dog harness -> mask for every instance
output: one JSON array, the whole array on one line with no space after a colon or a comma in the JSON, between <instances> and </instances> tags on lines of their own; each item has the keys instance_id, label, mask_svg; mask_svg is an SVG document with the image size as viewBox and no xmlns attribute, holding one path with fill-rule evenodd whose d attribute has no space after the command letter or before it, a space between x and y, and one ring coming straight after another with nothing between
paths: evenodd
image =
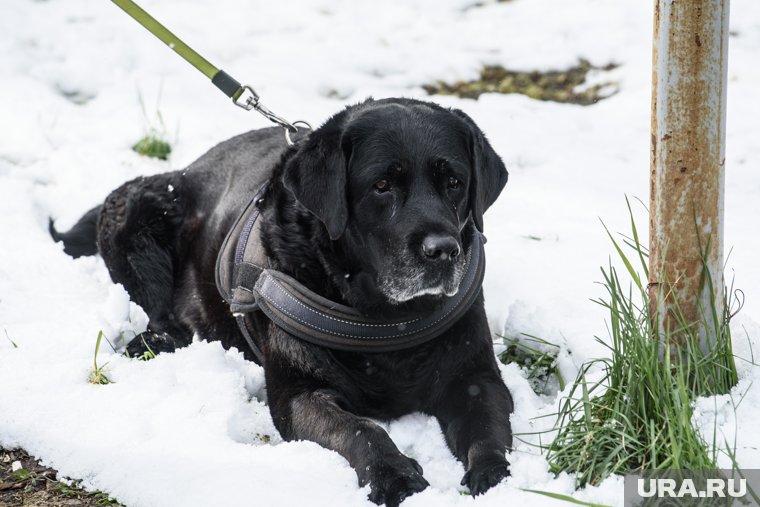
<instances>
[{"instance_id":1,"label":"dog harness","mask_svg":"<svg viewBox=\"0 0 760 507\"><path fill-rule=\"evenodd\" d=\"M263 365L264 359L261 350L245 322L245 315L260 310L276 325L290 334L310 343L333 349L360 352L380 352L400 350L418 345L439 336L468 311L479 294L485 271L484 238L470 221L469 226L474 237L467 255L467 265L457 294L444 300L438 308L429 313L382 320L366 317L355 309L320 296L286 274L271 268L260 240L261 224L259 220L259 208L266 183L254 196L225 238L216 262L216 284L220 294L228 304L247 343Z\"/></svg>"}]
</instances>

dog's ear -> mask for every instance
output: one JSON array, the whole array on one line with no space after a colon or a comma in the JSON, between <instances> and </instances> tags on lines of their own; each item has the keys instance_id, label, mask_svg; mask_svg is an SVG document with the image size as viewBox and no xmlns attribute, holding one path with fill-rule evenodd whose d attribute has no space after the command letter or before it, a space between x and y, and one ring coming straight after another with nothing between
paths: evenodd
<instances>
[{"instance_id":1,"label":"dog's ear","mask_svg":"<svg viewBox=\"0 0 760 507\"><path fill-rule=\"evenodd\" d=\"M469 141L472 170L469 192L469 199L473 220L479 231L483 232L483 214L495 201L508 181L508 172L503 162L493 149L481 130L469 116L460 110L453 109L452 112L466 122L470 137Z\"/></svg>"},{"instance_id":2,"label":"dog's ear","mask_svg":"<svg viewBox=\"0 0 760 507\"><path fill-rule=\"evenodd\" d=\"M347 158L343 144L343 136L345 120L345 111L330 119L321 127L310 134L296 153L287 163L284 169L283 180L285 187L292 192L296 199L324 224L331 239L336 240L342 235L346 227L348 214L346 191L347 169Z\"/></svg>"}]
</instances>

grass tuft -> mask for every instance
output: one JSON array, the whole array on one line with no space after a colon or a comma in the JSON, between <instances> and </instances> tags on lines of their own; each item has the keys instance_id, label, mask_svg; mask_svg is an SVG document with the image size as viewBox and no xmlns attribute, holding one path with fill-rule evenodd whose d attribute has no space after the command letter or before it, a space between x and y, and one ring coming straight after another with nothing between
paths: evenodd
<instances>
[{"instance_id":1,"label":"grass tuft","mask_svg":"<svg viewBox=\"0 0 760 507\"><path fill-rule=\"evenodd\" d=\"M565 381L559 370L557 360L560 350L558 345L537 337L522 333L517 339L499 335L504 341L506 349L498 355L499 360L505 364L515 363L521 367L524 371L533 391L540 394L549 394L557 386L561 392L565 387Z\"/></svg>"},{"instance_id":2,"label":"grass tuft","mask_svg":"<svg viewBox=\"0 0 760 507\"><path fill-rule=\"evenodd\" d=\"M165 161L172 152L172 148L166 137L166 126L161 112L158 106L156 108L155 117L155 121L150 120L142 94L138 90L138 100L146 126L147 133L132 146L132 150L141 155ZM159 90L159 96L156 102L160 103L161 92Z\"/></svg>"},{"instance_id":3,"label":"grass tuft","mask_svg":"<svg viewBox=\"0 0 760 507\"><path fill-rule=\"evenodd\" d=\"M132 146L132 150L141 155L162 160L167 160L172 150L170 144L166 141L156 132L152 131L139 140L139 141Z\"/></svg>"},{"instance_id":4,"label":"grass tuft","mask_svg":"<svg viewBox=\"0 0 760 507\"><path fill-rule=\"evenodd\" d=\"M93 368L89 375L88 380L90 383L98 385L106 385L112 383L112 382L105 373L104 369L107 363L104 364L98 367L97 358L102 339L105 337L101 329L98 334L95 349L93 363Z\"/></svg>"},{"instance_id":5,"label":"grass tuft","mask_svg":"<svg viewBox=\"0 0 760 507\"><path fill-rule=\"evenodd\" d=\"M153 360L156 356L156 354L148 344L144 337L141 337L141 340L144 345L146 349L141 356L137 357L138 360L145 361Z\"/></svg>"},{"instance_id":6,"label":"grass tuft","mask_svg":"<svg viewBox=\"0 0 760 507\"><path fill-rule=\"evenodd\" d=\"M577 486L596 485L610 475L649 469L695 469L716 468L717 441L709 446L692 425L692 402L696 396L727 393L738 381L732 352L728 310L707 319L718 331L714 344L700 348L700 336L677 309L668 314L677 324L675 332L658 333L659 315L650 316L650 300L644 280L648 280L647 251L639 242L637 230L632 218L633 235L625 242L636 254L628 257L620 244L609 235L630 279L626 285L612 265L602 271L607 297L594 301L609 311L608 326L611 342L596 339L611 351L611 358L593 360L583 365L567 397L562 401L557 416L557 437L548 447L547 458L553 471L576 473ZM632 267L638 261L643 266L644 278Z\"/></svg>"}]
</instances>

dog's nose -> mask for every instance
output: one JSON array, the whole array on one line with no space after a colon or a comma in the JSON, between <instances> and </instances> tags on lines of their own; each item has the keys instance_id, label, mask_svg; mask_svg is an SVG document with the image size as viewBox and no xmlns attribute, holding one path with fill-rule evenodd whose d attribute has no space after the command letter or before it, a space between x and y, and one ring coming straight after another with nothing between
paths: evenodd
<instances>
[{"instance_id":1,"label":"dog's nose","mask_svg":"<svg viewBox=\"0 0 760 507\"><path fill-rule=\"evenodd\" d=\"M460 247L458 242L452 235L430 234L423 241L422 246L423 252L426 258L432 261L441 260L454 260L460 254Z\"/></svg>"}]
</instances>

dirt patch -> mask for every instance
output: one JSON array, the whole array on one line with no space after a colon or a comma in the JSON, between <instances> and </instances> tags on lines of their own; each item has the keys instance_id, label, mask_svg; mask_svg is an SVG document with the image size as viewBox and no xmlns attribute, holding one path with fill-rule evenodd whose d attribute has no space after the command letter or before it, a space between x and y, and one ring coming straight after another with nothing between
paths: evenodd
<instances>
[{"instance_id":1,"label":"dirt patch","mask_svg":"<svg viewBox=\"0 0 760 507\"><path fill-rule=\"evenodd\" d=\"M0 507L97 507L108 506L123 507L119 503L100 492L87 492L78 487L76 480L67 483L56 480L57 474L55 470L40 465L38 460L22 450L6 450L0 447Z\"/></svg>"},{"instance_id":2,"label":"dirt patch","mask_svg":"<svg viewBox=\"0 0 760 507\"><path fill-rule=\"evenodd\" d=\"M603 67L595 67L585 60L580 60L577 66L564 70L541 72L537 71L527 72L512 71L500 66L486 66L481 70L479 79L470 81L459 81L452 84L441 82L422 86L430 95L453 95L464 98L477 99L482 93L518 93L539 100L586 105L590 105L610 96L617 92L617 85L612 82L603 82L587 85L589 72L599 72L612 70L617 66L613 63Z\"/></svg>"}]
</instances>

